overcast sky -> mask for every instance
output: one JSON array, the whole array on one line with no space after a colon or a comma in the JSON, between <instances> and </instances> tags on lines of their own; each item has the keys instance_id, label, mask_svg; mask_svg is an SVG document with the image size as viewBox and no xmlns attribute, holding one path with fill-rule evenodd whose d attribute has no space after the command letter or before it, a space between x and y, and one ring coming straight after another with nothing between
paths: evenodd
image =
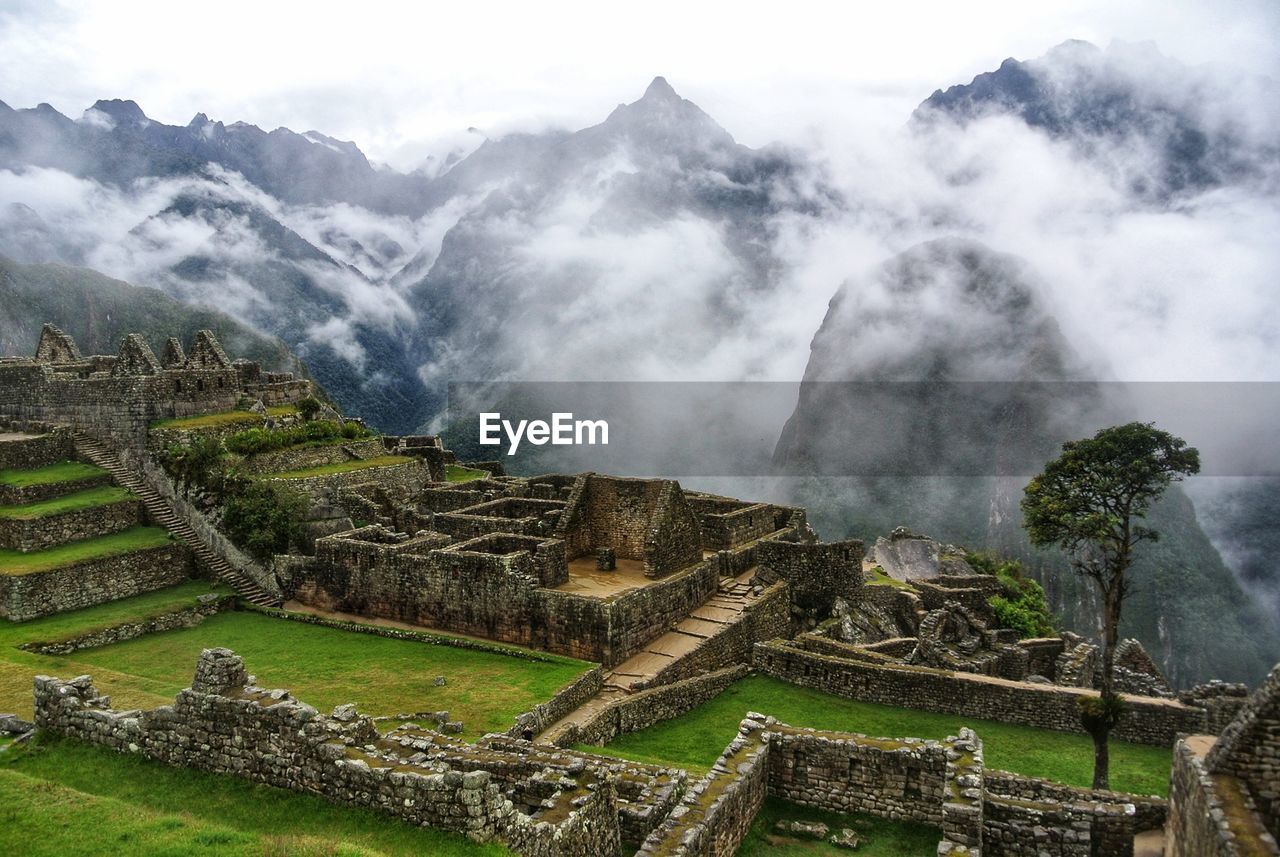
<instances>
[{"instance_id":1,"label":"overcast sky","mask_svg":"<svg viewBox=\"0 0 1280 857\"><path fill-rule=\"evenodd\" d=\"M199 110L216 119L320 131L357 142L372 158L405 167L463 137L471 125L490 135L551 124L577 128L600 121L616 103L637 99L652 76L662 75L748 145L801 138L813 128L901 122L912 107L937 87L966 81L1009 56L1031 59L1064 39L1154 41L1163 52L1189 63L1224 62L1280 78L1280 4L1270 0L1198 2L1086 0L860 3L814 2L540 2L488 0L482 3L288 2L221 0L217 3L0 0L0 100L19 108L46 101L73 118L98 98L133 98L154 120L183 125Z\"/></svg>"}]
</instances>

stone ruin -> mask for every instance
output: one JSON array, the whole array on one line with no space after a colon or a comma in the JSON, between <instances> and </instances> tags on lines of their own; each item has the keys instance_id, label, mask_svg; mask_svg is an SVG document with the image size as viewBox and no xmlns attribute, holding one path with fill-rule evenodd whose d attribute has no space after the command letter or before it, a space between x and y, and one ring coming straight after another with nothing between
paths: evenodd
<instances>
[{"instance_id":1,"label":"stone ruin","mask_svg":"<svg viewBox=\"0 0 1280 857\"><path fill-rule=\"evenodd\" d=\"M286 373L265 372L256 362L230 360L212 330L198 331L188 352L176 339L169 338L159 359L141 334L126 334L116 355L83 355L73 338L50 323L43 326L34 358L0 358L0 418L67 424L99 434L111 434L134 440L142 439L151 421L234 410L243 397L271 406L295 402L315 393L313 383Z\"/></svg>"}]
</instances>

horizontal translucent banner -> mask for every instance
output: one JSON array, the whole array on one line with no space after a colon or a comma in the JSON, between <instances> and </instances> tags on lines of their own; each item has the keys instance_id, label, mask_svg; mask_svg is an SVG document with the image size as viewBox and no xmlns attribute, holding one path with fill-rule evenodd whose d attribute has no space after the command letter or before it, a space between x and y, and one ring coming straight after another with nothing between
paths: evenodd
<instances>
[{"instance_id":1,"label":"horizontal translucent banner","mask_svg":"<svg viewBox=\"0 0 1280 857\"><path fill-rule=\"evenodd\" d=\"M511 472L586 471L676 476L1031 476L1059 451L1062 441L1089 436L1102 427L1132 421L1152 422L1200 449L1204 476L1280 476L1280 384L1243 382L1132 383L1074 382L520 382L451 384L444 434L448 445L466 460L501 459Z\"/></svg>"}]
</instances>

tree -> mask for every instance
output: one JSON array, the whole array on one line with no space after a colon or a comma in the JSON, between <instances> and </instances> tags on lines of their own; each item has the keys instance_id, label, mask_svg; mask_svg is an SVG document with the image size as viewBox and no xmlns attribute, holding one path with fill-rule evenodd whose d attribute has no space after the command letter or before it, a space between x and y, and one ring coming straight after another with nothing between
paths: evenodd
<instances>
[{"instance_id":1,"label":"tree","mask_svg":"<svg viewBox=\"0 0 1280 857\"><path fill-rule=\"evenodd\" d=\"M1174 482L1199 471L1199 452L1184 441L1147 423L1135 422L1098 431L1092 438L1064 443L1061 455L1046 465L1045 470L1026 486L1021 504L1025 527L1034 546L1056 545L1069 553L1076 572L1094 581L1101 597L1103 646L1099 697L1081 700L1082 723L1093 739L1095 748L1094 788L1108 788L1108 736L1123 713L1123 702L1114 690L1113 667L1123 603L1132 582L1125 577L1140 543L1157 541L1159 533L1140 523L1155 500Z\"/></svg>"}]
</instances>

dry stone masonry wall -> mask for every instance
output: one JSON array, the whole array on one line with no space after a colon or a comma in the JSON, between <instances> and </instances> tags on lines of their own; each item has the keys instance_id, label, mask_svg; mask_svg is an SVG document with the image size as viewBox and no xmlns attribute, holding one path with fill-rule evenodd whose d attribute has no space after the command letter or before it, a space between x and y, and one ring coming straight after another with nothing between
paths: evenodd
<instances>
[{"instance_id":1,"label":"dry stone masonry wall","mask_svg":"<svg viewBox=\"0 0 1280 857\"><path fill-rule=\"evenodd\" d=\"M65 681L40 675L34 684L37 726L124 752L138 753L168 764L231 774L273 786L320 795L336 803L374 807L412 823L461 833L478 842L500 840L529 857L589 857L616 852L620 841L613 780L602 776L583 776L583 785L556 775L546 821L522 813L485 770L454 770L445 757L416 764L375 748L381 739L371 721L342 706L330 717L278 690L268 691L254 686L240 659L223 648L203 651L191 687L179 693L173 705L142 712L112 710L87 676Z\"/></svg>"}]
</instances>

